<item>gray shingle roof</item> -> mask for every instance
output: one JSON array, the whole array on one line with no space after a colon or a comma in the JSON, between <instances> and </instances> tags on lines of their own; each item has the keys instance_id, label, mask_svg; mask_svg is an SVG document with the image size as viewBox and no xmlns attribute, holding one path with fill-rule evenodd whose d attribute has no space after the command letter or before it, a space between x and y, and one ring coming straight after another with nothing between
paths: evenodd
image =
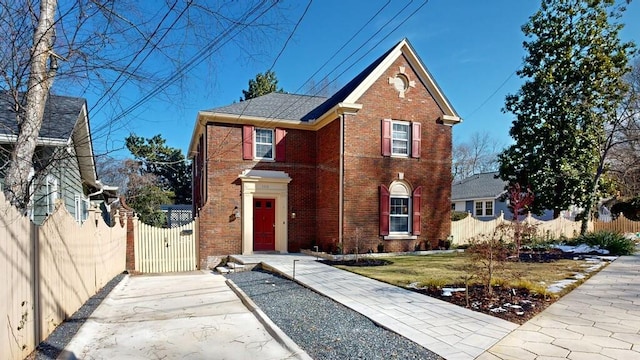
<instances>
[{"instance_id":1,"label":"gray shingle roof","mask_svg":"<svg viewBox=\"0 0 640 360\"><path fill-rule=\"evenodd\" d=\"M43 122L39 137L44 138L66 140L70 138L77 121L80 113L86 101L82 98L68 97L64 96L50 95L46 104ZM16 113L14 109L13 100L7 92L0 92L0 135L17 136L18 132Z\"/></svg>"},{"instance_id":2,"label":"gray shingle roof","mask_svg":"<svg viewBox=\"0 0 640 360\"><path fill-rule=\"evenodd\" d=\"M497 178L498 172L490 172L488 173L482 173L473 175L467 178L453 183L452 188L452 200L464 200L484 198L495 198L504 192L507 183L499 178Z\"/></svg>"},{"instance_id":3,"label":"gray shingle roof","mask_svg":"<svg viewBox=\"0 0 640 360\"><path fill-rule=\"evenodd\" d=\"M272 93L237 103L212 109L206 111L211 112L237 115L300 121L311 121L317 119L352 93L356 88L388 55L395 47L394 46L378 58L333 95L329 98L316 96L280 93Z\"/></svg>"},{"instance_id":4,"label":"gray shingle roof","mask_svg":"<svg viewBox=\"0 0 640 360\"><path fill-rule=\"evenodd\" d=\"M266 118L274 118L288 120L305 120L308 114L318 107L321 104L328 99L324 97L280 93L271 93L262 96L229 105L211 109L206 111L211 112L229 114L233 115L252 116Z\"/></svg>"}]
</instances>

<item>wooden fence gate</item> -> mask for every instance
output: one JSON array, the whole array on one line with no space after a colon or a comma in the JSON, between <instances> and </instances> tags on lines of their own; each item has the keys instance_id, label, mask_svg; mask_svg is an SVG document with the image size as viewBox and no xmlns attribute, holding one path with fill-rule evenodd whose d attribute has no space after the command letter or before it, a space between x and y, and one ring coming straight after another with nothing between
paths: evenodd
<instances>
[{"instance_id":1,"label":"wooden fence gate","mask_svg":"<svg viewBox=\"0 0 640 360\"><path fill-rule=\"evenodd\" d=\"M143 273L160 273L190 271L197 270L197 240L198 218L195 218L191 223L173 228L160 228L151 226L143 223L134 217L134 237L135 271Z\"/></svg>"}]
</instances>

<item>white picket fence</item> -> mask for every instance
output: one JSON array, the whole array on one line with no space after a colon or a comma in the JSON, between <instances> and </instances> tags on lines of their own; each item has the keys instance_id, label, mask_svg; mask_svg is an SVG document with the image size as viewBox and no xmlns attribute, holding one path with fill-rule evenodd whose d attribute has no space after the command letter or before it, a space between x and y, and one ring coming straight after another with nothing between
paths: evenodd
<instances>
[{"instance_id":1,"label":"white picket fence","mask_svg":"<svg viewBox=\"0 0 640 360\"><path fill-rule=\"evenodd\" d=\"M194 219L191 223L173 228L160 228L151 226L143 223L136 217L133 218L134 234L135 271L142 273L161 273L191 271L197 269L197 240L198 218Z\"/></svg>"},{"instance_id":2,"label":"white picket fence","mask_svg":"<svg viewBox=\"0 0 640 360\"><path fill-rule=\"evenodd\" d=\"M451 222L451 245L464 245L469 243L472 239L476 239L480 236L493 234L497 226L503 223L512 223L504 218L504 214L502 213L496 218L489 221L482 221L469 215L465 219ZM538 236L549 238L557 238L564 236L571 239L580 233L581 221L574 221L561 217L548 221L541 221L529 215L522 221L528 224L536 225L537 232ZM589 222L588 231L593 231L593 222Z\"/></svg>"}]
</instances>

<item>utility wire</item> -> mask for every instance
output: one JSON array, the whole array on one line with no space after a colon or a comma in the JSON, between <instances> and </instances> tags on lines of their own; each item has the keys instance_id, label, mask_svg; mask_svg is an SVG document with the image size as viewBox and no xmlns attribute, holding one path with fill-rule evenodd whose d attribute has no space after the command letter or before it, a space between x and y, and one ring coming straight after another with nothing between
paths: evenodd
<instances>
[{"instance_id":1,"label":"utility wire","mask_svg":"<svg viewBox=\"0 0 640 360\"><path fill-rule=\"evenodd\" d=\"M485 105L487 104L492 97L496 95L499 90L504 87L509 80L516 74L517 70L514 70L498 87L498 88L489 95L478 107L465 117L471 117Z\"/></svg>"},{"instance_id":2,"label":"utility wire","mask_svg":"<svg viewBox=\"0 0 640 360\"><path fill-rule=\"evenodd\" d=\"M111 121L118 121L130 114L152 98L164 88L169 85L180 79L183 74L199 64L205 59L207 55L225 45L239 34L239 31L224 41L224 38L230 35L236 28L241 27L242 30L249 26L258 19L275 6L278 2L272 2L271 5L261 12L247 23L239 25L251 17L266 1L262 1L261 3L245 14L239 22L225 31L218 39L196 53L189 61L161 83L156 86L146 95L114 117ZM104 126L99 130L104 130Z\"/></svg>"}]
</instances>

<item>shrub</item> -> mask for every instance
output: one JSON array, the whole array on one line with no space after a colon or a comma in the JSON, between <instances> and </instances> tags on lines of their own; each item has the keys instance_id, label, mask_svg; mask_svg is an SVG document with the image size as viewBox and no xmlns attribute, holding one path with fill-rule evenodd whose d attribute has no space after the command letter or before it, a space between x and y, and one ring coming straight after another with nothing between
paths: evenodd
<instances>
[{"instance_id":1,"label":"shrub","mask_svg":"<svg viewBox=\"0 0 640 360\"><path fill-rule=\"evenodd\" d=\"M463 211L451 211L451 221L456 221L461 220L467 217L468 215L468 213Z\"/></svg>"},{"instance_id":2,"label":"shrub","mask_svg":"<svg viewBox=\"0 0 640 360\"><path fill-rule=\"evenodd\" d=\"M608 250L613 255L630 255L634 253L635 249L635 243L633 240L626 238L621 234L608 231L599 231L585 234L575 239L571 243L579 244L583 243L592 246L599 246L600 248Z\"/></svg>"}]
</instances>

